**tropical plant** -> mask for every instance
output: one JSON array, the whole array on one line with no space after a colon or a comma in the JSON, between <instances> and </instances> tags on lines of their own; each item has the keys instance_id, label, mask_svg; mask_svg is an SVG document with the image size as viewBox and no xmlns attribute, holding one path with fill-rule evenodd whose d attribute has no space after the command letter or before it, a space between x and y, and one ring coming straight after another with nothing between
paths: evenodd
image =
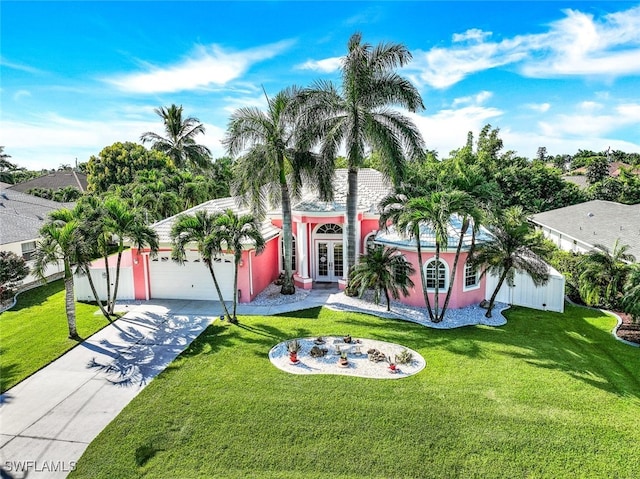
<instances>
[{"instance_id":1,"label":"tropical plant","mask_svg":"<svg viewBox=\"0 0 640 479\"><path fill-rule=\"evenodd\" d=\"M117 258L113 293L111 297L111 301L108 305L108 310L109 314L113 315L118 292L120 273L122 255L125 248L125 241L131 242L132 247L139 249L148 246L153 254L159 248L157 233L151 228L145 224L144 219L138 210L132 208L125 202L116 196L109 196L104 201L104 214L103 218L105 231L117 238ZM105 269L109 270L107 263L105 261Z\"/></svg>"},{"instance_id":2,"label":"tropical plant","mask_svg":"<svg viewBox=\"0 0 640 479\"><path fill-rule=\"evenodd\" d=\"M332 159L328 162L316 161L318 157L298 148L302 143L298 141L292 101L297 91L294 87L280 92L273 98L267 98L267 112L253 107L240 108L233 113L229 122L227 134L223 142L232 157L244 153L236 161L233 168L234 174L233 189L246 203L250 203L254 213L258 218L262 218L270 204L281 206L283 221L283 233L284 279L281 289L281 294L295 294L295 288L292 275L292 225L291 198L298 195L301 189L303 177L316 186L322 198L330 198L332 194L331 181L333 176Z\"/></svg>"},{"instance_id":3,"label":"tropical plant","mask_svg":"<svg viewBox=\"0 0 640 479\"><path fill-rule=\"evenodd\" d=\"M629 245L622 245L616 239L612 250L601 244L595 244L593 249L584 255L580 265L582 270L579 277L579 287L580 295L587 305L597 305L612 308L618 307L621 294L631 262L635 261L635 257L629 253Z\"/></svg>"},{"instance_id":4,"label":"tropical plant","mask_svg":"<svg viewBox=\"0 0 640 479\"><path fill-rule=\"evenodd\" d=\"M238 297L237 299L238 270L245 244L250 244L255 248L256 254L260 254L265 248L265 240L260 230L260 226L253 215L248 214L239 216L231 209L228 209L219 216L215 222L219 237L225 246L228 252L232 252L234 256L234 268L233 309L231 321L237 324L237 318L236 314Z\"/></svg>"},{"instance_id":5,"label":"tropical plant","mask_svg":"<svg viewBox=\"0 0 640 479\"><path fill-rule=\"evenodd\" d=\"M381 170L397 184L404 178L406 158L415 159L422 155L424 144L418 129L409 118L392 108L398 106L414 112L424 108L419 91L407 80L394 70L405 65L413 58L405 45L380 43L375 47L367 43L362 43L362 34L356 33L348 40L348 51L342 62L341 71L342 81L340 89L330 82L319 81L299 94L297 101L299 108L299 124L307 137L312 144L319 144L320 156L333 162L341 147L345 147L348 167L347 218L347 258L349 272L356 261L356 227L358 171L362 166L367 155L367 148L379 152Z\"/></svg>"},{"instance_id":6,"label":"tropical plant","mask_svg":"<svg viewBox=\"0 0 640 479\"><path fill-rule=\"evenodd\" d=\"M28 275L30 270L24 259L12 252L6 251L0 251L0 304L10 299L16 294L18 287L24 278Z\"/></svg>"},{"instance_id":7,"label":"tropical plant","mask_svg":"<svg viewBox=\"0 0 640 479\"><path fill-rule=\"evenodd\" d=\"M491 317L496 297L505 280L512 284L515 272L522 272L528 274L536 287L546 284L549 279L549 267L539 256L546 250L540 235L533 234L523 209L517 206L508 208L494 215L487 224L492 235L491 239L484 242L477 247L473 255L469 259L470 263L482 268L481 277L488 273L497 275L499 279L489 301L486 317Z\"/></svg>"},{"instance_id":8,"label":"tropical plant","mask_svg":"<svg viewBox=\"0 0 640 479\"><path fill-rule=\"evenodd\" d=\"M479 216L471 196L467 193L456 190L443 192L437 191L425 194L418 188L406 186L380 201L380 227L386 230L391 223L399 231L415 241L418 257L423 294L429 317L432 322L439 322L443 320L453 287L458 260L461 253L465 237L470 226L475 229L477 223L472 219ZM442 309L439 302L440 288L438 278L440 278L440 253L448 248L450 232L458 230L459 239L456 245L456 253L445 300ZM422 249L425 230L429 231L433 238L435 254L435 276L434 305L432 309L428 293L429 288L423 264Z\"/></svg>"},{"instance_id":9,"label":"tropical plant","mask_svg":"<svg viewBox=\"0 0 640 479\"><path fill-rule=\"evenodd\" d=\"M227 320L231 321L231 316L226 305L213 265L216 258L220 255L222 251L220 229L215 225L221 213L209 213L205 210L199 209L192 215L183 214L178 216L172 227L170 235L172 242L172 260L184 265L186 246L190 243L196 243L198 251L202 259L203 264L207 267L213 280L217 294Z\"/></svg>"},{"instance_id":10,"label":"tropical plant","mask_svg":"<svg viewBox=\"0 0 640 479\"><path fill-rule=\"evenodd\" d=\"M416 272L411 263L401 254L397 248L387 248L381 245L377 245L369 249L366 254L360 256L360 260L354 267L350 277L350 287L358 291L359 297L363 296L368 289L373 289L374 294L373 299L377 306L383 293L385 297L388 311L390 311L390 296L397 300L401 294L405 296L409 295L409 288L414 286L411 276Z\"/></svg>"},{"instance_id":11,"label":"tropical plant","mask_svg":"<svg viewBox=\"0 0 640 479\"><path fill-rule=\"evenodd\" d=\"M634 264L629 270L625 284L623 288L623 297L621 304L625 312L629 313L635 322L640 322L640 265Z\"/></svg>"},{"instance_id":12,"label":"tropical plant","mask_svg":"<svg viewBox=\"0 0 640 479\"><path fill-rule=\"evenodd\" d=\"M82 246L78 226L79 222L71 210L63 208L51 213L49 218L40 230L41 240L37 242L37 247L34 257L34 273L44 281L47 267L52 264L64 263L65 306L70 339L80 339L77 331L76 322L74 288L72 266L77 263L78 251Z\"/></svg>"},{"instance_id":13,"label":"tropical plant","mask_svg":"<svg viewBox=\"0 0 640 479\"><path fill-rule=\"evenodd\" d=\"M155 113L162 119L164 127L164 136L153 132L147 132L141 135L142 143L152 143L152 149L165 153L172 161L175 166L179 168L189 167L198 170L210 167L211 151L205 146L197 144L194 138L198 135L206 133L202 123L196 117L189 117L183 118L183 107L172 104L169 108L162 107L154 109Z\"/></svg>"}]
</instances>

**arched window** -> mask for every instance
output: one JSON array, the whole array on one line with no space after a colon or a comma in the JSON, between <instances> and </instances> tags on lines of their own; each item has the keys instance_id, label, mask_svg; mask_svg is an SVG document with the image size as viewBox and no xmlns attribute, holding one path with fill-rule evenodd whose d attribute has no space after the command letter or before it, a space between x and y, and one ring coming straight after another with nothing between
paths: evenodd
<instances>
[{"instance_id":1,"label":"arched window","mask_svg":"<svg viewBox=\"0 0 640 479\"><path fill-rule=\"evenodd\" d=\"M341 225L330 223L329 223L321 225L316 231L316 234L338 234L342 235L343 233L343 229Z\"/></svg>"},{"instance_id":2,"label":"arched window","mask_svg":"<svg viewBox=\"0 0 640 479\"><path fill-rule=\"evenodd\" d=\"M447 265L443 261L439 261L439 266L440 267L436 268L436 262L434 258L425 265L425 275L427 287L429 289L436 289L436 276L438 283L438 289L443 290L448 288L448 269ZM438 270L436 274L436 269Z\"/></svg>"},{"instance_id":3,"label":"arched window","mask_svg":"<svg viewBox=\"0 0 640 479\"><path fill-rule=\"evenodd\" d=\"M373 231L365 237L363 247L363 252L366 253L370 250L369 249L373 248L375 245L374 241L377 233L376 231Z\"/></svg>"},{"instance_id":4,"label":"arched window","mask_svg":"<svg viewBox=\"0 0 640 479\"><path fill-rule=\"evenodd\" d=\"M292 235L292 270L295 271L297 270L297 263L296 261L297 257L296 252L296 240L295 235ZM284 235L281 238L281 266L282 264L281 270L284 270L285 261L284 252Z\"/></svg>"},{"instance_id":5,"label":"arched window","mask_svg":"<svg viewBox=\"0 0 640 479\"><path fill-rule=\"evenodd\" d=\"M479 285L479 275L476 267L468 263L465 264L464 289L473 289Z\"/></svg>"}]
</instances>

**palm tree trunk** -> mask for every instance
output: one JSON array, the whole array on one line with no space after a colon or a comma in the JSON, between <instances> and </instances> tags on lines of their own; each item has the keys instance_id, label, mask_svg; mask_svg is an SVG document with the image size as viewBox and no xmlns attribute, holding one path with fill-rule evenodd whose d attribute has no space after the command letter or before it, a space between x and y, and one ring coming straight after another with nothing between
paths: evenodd
<instances>
[{"instance_id":1,"label":"palm tree trunk","mask_svg":"<svg viewBox=\"0 0 640 479\"><path fill-rule=\"evenodd\" d=\"M428 294L428 290L425 275L424 277L424 272L422 255L419 226L416 236L418 260L420 279L421 277L422 288L426 307L429 315L430 321L435 322L435 321Z\"/></svg>"},{"instance_id":2,"label":"palm tree trunk","mask_svg":"<svg viewBox=\"0 0 640 479\"><path fill-rule=\"evenodd\" d=\"M120 239L116 268L116 275L113 294L112 302L109 309L109 312L112 316L114 313L115 303L117 299L117 294L119 282L120 270L122 253L124 245L122 239Z\"/></svg>"},{"instance_id":3,"label":"palm tree trunk","mask_svg":"<svg viewBox=\"0 0 640 479\"><path fill-rule=\"evenodd\" d=\"M458 264L462 246L465 233L469 225L468 219L465 217L462 222L461 232L454 259L452 273L451 271L450 278L447 293L443 307L441 317L443 319L449 303L455 279Z\"/></svg>"},{"instance_id":4,"label":"palm tree trunk","mask_svg":"<svg viewBox=\"0 0 640 479\"><path fill-rule=\"evenodd\" d=\"M239 262L241 258L241 250L239 255L236 250L234 257L234 276L233 309L233 317L232 315L233 322L237 323L237 318L236 314L237 308L237 303L238 299L237 296L238 288L237 290L238 276L238 272Z\"/></svg>"},{"instance_id":5,"label":"palm tree trunk","mask_svg":"<svg viewBox=\"0 0 640 479\"><path fill-rule=\"evenodd\" d=\"M217 278L213 269L212 262L208 260L206 263L214 282L215 287L220 301L222 305L224 312L228 320L231 322L231 317L225 303Z\"/></svg>"},{"instance_id":6,"label":"palm tree trunk","mask_svg":"<svg viewBox=\"0 0 640 479\"><path fill-rule=\"evenodd\" d=\"M87 276L90 287L95 300L99 306L100 310L107 320L111 321L111 317L99 298L96 288L91 275L91 271L88 264L85 264L83 267L84 271Z\"/></svg>"},{"instance_id":7,"label":"palm tree trunk","mask_svg":"<svg viewBox=\"0 0 640 479\"><path fill-rule=\"evenodd\" d=\"M389 294L387 289L385 287L384 291L386 299L387 305L387 311L391 311L390 304L390 299Z\"/></svg>"},{"instance_id":8,"label":"palm tree trunk","mask_svg":"<svg viewBox=\"0 0 640 479\"><path fill-rule=\"evenodd\" d=\"M348 171L348 189L346 202L347 214L347 274L348 276L356 262L356 219L357 213L357 191L358 169L356 168L350 167Z\"/></svg>"},{"instance_id":9,"label":"palm tree trunk","mask_svg":"<svg viewBox=\"0 0 640 479\"><path fill-rule=\"evenodd\" d=\"M492 317L492 309L494 305L495 300L500 289L503 283L507 276L508 272L510 268L505 268L499 279L498 283L490 299L487 311L485 314L485 317L490 318Z\"/></svg>"},{"instance_id":10,"label":"palm tree trunk","mask_svg":"<svg viewBox=\"0 0 640 479\"><path fill-rule=\"evenodd\" d=\"M65 307L68 325L70 339L79 339L77 331L74 291L73 276L71 273L71 268L68 260L64 259L64 266L65 269L64 274L65 296Z\"/></svg>"},{"instance_id":11,"label":"palm tree trunk","mask_svg":"<svg viewBox=\"0 0 640 479\"><path fill-rule=\"evenodd\" d=\"M436 238L435 270L435 285L434 304L435 322L441 322L443 318L440 314L439 307L439 282L440 260L440 246L438 241Z\"/></svg>"},{"instance_id":12,"label":"palm tree trunk","mask_svg":"<svg viewBox=\"0 0 640 479\"><path fill-rule=\"evenodd\" d=\"M281 294L286 295L295 294L295 287L293 282L292 265L292 222L291 203L289 191L284 170L284 166L282 166L280 174L281 196L283 216L283 230L284 276L284 280L281 289Z\"/></svg>"},{"instance_id":13,"label":"palm tree trunk","mask_svg":"<svg viewBox=\"0 0 640 479\"><path fill-rule=\"evenodd\" d=\"M108 251L105 251L103 258L104 258L105 271L106 277L107 296L107 300L106 304L108 313L111 309L111 294L110 273L110 269L108 263Z\"/></svg>"}]
</instances>

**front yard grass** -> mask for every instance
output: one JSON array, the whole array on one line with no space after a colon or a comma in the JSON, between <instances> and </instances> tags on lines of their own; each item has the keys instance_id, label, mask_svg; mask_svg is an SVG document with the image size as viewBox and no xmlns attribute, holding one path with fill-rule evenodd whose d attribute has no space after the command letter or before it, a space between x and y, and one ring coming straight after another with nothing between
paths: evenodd
<instances>
[{"instance_id":1,"label":"front yard grass","mask_svg":"<svg viewBox=\"0 0 640 479\"><path fill-rule=\"evenodd\" d=\"M65 296L63 280L58 280L23 293L19 295L17 303L12 309L0 314L0 393L5 391L57 358L76 345L77 341L68 338L68 329L65 308ZM76 303L77 327L80 336L86 338L108 324L103 315L95 315L98 306L82 303Z\"/></svg>"},{"instance_id":2,"label":"front yard grass","mask_svg":"<svg viewBox=\"0 0 640 479\"><path fill-rule=\"evenodd\" d=\"M615 340L609 333L616 320L597 311L568 306L565 315L515 308L507 312L508 324L500 329L482 326L440 331L405 322L319 308L277 317L242 317L240 327L215 322L190 347L129 404L117 418L95 439L79 462L73 478L316 478L481 478L636 477L640 468L640 352ZM340 376L296 376L272 367L266 354L279 341L295 337L343 334L395 342L419 351L427 361L427 368L415 376L393 381Z\"/></svg>"}]
</instances>

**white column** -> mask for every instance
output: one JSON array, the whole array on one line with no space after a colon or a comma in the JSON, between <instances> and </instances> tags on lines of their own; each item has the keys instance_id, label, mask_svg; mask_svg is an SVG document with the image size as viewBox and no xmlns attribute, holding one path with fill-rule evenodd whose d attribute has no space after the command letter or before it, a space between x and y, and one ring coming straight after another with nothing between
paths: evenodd
<instances>
[{"instance_id":1,"label":"white column","mask_svg":"<svg viewBox=\"0 0 640 479\"><path fill-rule=\"evenodd\" d=\"M361 253L361 223L362 222L357 219L359 214L357 212L356 217L356 243L355 252L356 264L358 261L358 259Z\"/></svg>"},{"instance_id":2,"label":"white column","mask_svg":"<svg viewBox=\"0 0 640 479\"><path fill-rule=\"evenodd\" d=\"M345 220L343 224L343 279L346 279L348 276L348 252L347 248L348 242L347 225L348 217L346 211L344 215Z\"/></svg>"},{"instance_id":3,"label":"white column","mask_svg":"<svg viewBox=\"0 0 640 479\"><path fill-rule=\"evenodd\" d=\"M297 236L296 240L298 264L297 267L298 276L302 278L308 278L308 254L309 248L307 234L307 224L303 222L297 222Z\"/></svg>"}]
</instances>

